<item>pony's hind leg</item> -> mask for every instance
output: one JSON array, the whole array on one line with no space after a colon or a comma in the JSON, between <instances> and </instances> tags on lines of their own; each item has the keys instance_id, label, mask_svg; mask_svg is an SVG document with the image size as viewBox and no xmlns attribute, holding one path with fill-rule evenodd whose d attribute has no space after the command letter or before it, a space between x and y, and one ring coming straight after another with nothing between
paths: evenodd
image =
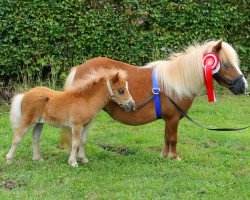
<instances>
[{"instance_id":1,"label":"pony's hind leg","mask_svg":"<svg viewBox=\"0 0 250 200\"><path fill-rule=\"evenodd\" d=\"M165 127L165 138L163 150L162 149L161 156L164 157L168 157L177 160L181 160L177 153L176 149L178 137L177 139L177 132L179 120L179 118L174 118L166 122Z\"/></svg>"},{"instance_id":2,"label":"pony's hind leg","mask_svg":"<svg viewBox=\"0 0 250 200\"><path fill-rule=\"evenodd\" d=\"M72 128L72 144L70 156L68 161L70 165L72 165L74 167L78 167L78 164L76 160L77 150L79 149L80 141L81 134L83 127L82 125L74 125Z\"/></svg>"},{"instance_id":3,"label":"pony's hind leg","mask_svg":"<svg viewBox=\"0 0 250 200\"><path fill-rule=\"evenodd\" d=\"M41 123L39 123L35 125L33 129L32 137L33 151L33 160L38 160L43 161L42 157L41 157L39 149L39 145L40 137L43 126L43 124Z\"/></svg>"},{"instance_id":4,"label":"pony's hind leg","mask_svg":"<svg viewBox=\"0 0 250 200\"><path fill-rule=\"evenodd\" d=\"M22 139L25 133L27 132L28 128L27 126L23 126L21 125L15 132L13 142L12 140L12 145L7 155L6 156L7 160L7 164L11 164L13 158L16 150L17 146Z\"/></svg>"},{"instance_id":5,"label":"pony's hind leg","mask_svg":"<svg viewBox=\"0 0 250 200\"><path fill-rule=\"evenodd\" d=\"M79 160L83 163L87 163L88 161L87 157L86 159L85 150L86 138L88 129L87 125L84 129L83 127L83 130L81 134L80 143L79 149L78 152L78 156Z\"/></svg>"}]
</instances>

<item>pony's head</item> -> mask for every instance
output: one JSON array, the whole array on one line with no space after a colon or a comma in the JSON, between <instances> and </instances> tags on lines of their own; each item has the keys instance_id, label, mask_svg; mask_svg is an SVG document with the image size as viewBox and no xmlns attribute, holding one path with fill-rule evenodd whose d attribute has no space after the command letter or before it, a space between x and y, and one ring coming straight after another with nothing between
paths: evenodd
<instances>
[{"instance_id":1,"label":"pony's head","mask_svg":"<svg viewBox=\"0 0 250 200\"><path fill-rule=\"evenodd\" d=\"M135 108L135 103L132 97L129 92L128 87L127 76L126 72L122 70L112 69L112 71L106 81L107 85L110 95L111 99L116 103L125 109L126 112L129 112L134 106Z\"/></svg>"},{"instance_id":2,"label":"pony's head","mask_svg":"<svg viewBox=\"0 0 250 200\"><path fill-rule=\"evenodd\" d=\"M220 66L217 72L213 74L213 78L220 84L228 88L232 93L236 95L240 94L244 94L248 86L247 82L241 71L239 67L239 63L238 56L236 52L231 45L221 40L217 41L212 41L207 43L206 45L208 52L206 53L212 52L216 55L218 56Z\"/></svg>"}]
</instances>

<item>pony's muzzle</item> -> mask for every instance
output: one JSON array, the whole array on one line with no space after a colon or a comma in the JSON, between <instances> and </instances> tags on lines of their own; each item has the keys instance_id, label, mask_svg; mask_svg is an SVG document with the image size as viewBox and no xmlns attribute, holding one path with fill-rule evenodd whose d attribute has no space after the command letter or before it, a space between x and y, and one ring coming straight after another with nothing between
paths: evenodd
<instances>
[{"instance_id":1,"label":"pony's muzzle","mask_svg":"<svg viewBox=\"0 0 250 200\"><path fill-rule=\"evenodd\" d=\"M229 88L232 93L236 95L243 94L245 94L246 91L248 86L246 81L243 76L239 81L236 82Z\"/></svg>"},{"instance_id":2,"label":"pony's muzzle","mask_svg":"<svg viewBox=\"0 0 250 200\"><path fill-rule=\"evenodd\" d=\"M135 103L132 97L130 98L124 102L122 104L123 109L124 107L125 112L130 112L132 109L133 108L135 107Z\"/></svg>"}]
</instances>

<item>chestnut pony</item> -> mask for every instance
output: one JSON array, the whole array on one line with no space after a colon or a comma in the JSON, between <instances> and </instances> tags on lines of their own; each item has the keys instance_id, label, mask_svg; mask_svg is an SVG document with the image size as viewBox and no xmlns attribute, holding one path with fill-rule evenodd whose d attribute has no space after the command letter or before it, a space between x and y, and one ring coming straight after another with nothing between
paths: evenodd
<instances>
[{"instance_id":1,"label":"chestnut pony","mask_svg":"<svg viewBox=\"0 0 250 200\"><path fill-rule=\"evenodd\" d=\"M15 133L11 148L9 152L6 156L8 165L12 160L18 144L27 130L31 127L33 127L33 160L42 160L39 150L38 143L44 122L54 126L67 127L70 132L72 129L72 144L70 156L68 161L70 165L75 167L79 165L76 160L77 150L79 159L83 162L87 162L83 147L83 137L81 135L83 128L87 126L99 111L112 100L129 111L134 106L134 102L127 88L127 76L126 72L120 69L110 68L106 69L102 68L100 69L92 70L86 78L86 80L80 80L76 85L71 87L68 91L62 92L55 91L45 87L36 87L30 90L25 93L16 95L13 99L10 114L10 119Z\"/></svg>"},{"instance_id":2,"label":"chestnut pony","mask_svg":"<svg viewBox=\"0 0 250 200\"><path fill-rule=\"evenodd\" d=\"M189 47L181 53L172 54L167 60L158 61L150 63L145 67L139 67L102 57L92 59L78 66L74 67L69 75L65 84L65 88L70 87L74 81L84 79L87 72L92 69L98 69L99 67L110 68L115 66L128 72L128 82L129 90L135 101L136 105L140 105L147 98L152 95L152 70L155 70L158 83L161 90L160 95L162 118L165 122L165 135L163 149L160 156L169 157L178 160L180 159L176 151L177 139L177 134L178 124L182 116L181 114L170 101L168 97L175 101L185 112L188 112L196 95L201 91L204 86L204 81L203 58L205 54L213 52L218 55L221 66L216 79L219 83L228 88L235 94L239 94L244 93L247 87L247 83L239 68L239 63L237 54L233 47L227 43L220 41L210 41L203 44L198 44ZM106 105L104 109L109 115L118 121L130 125L140 125L149 123L157 119L154 102L153 100L137 111L131 112L126 112L118 106L112 102ZM66 147L67 133L64 129L62 136L62 145ZM84 134L86 139L87 129L84 129Z\"/></svg>"}]
</instances>

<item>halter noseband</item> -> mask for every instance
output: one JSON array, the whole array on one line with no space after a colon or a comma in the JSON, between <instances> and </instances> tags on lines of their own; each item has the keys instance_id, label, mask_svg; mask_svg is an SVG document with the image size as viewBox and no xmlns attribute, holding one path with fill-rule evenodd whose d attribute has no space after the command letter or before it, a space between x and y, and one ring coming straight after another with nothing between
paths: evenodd
<instances>
[{"instance_id":1,"label":"halter noseband","mask_svg":"<svg viewBox=\"0 0 250 200\"><path fill-rule=\"evenodd\" d=\"M231 87L236 83L242 78L243 78L243 74L239 75L239 76L232 80L227 79L223 77L218 73L214 73L216 74L213 74L214 79L217 80L217 81L221 86L221 82L220 84L219 80L223 80L227 85L229 88Z\"/></svg>"}]
</instances>

